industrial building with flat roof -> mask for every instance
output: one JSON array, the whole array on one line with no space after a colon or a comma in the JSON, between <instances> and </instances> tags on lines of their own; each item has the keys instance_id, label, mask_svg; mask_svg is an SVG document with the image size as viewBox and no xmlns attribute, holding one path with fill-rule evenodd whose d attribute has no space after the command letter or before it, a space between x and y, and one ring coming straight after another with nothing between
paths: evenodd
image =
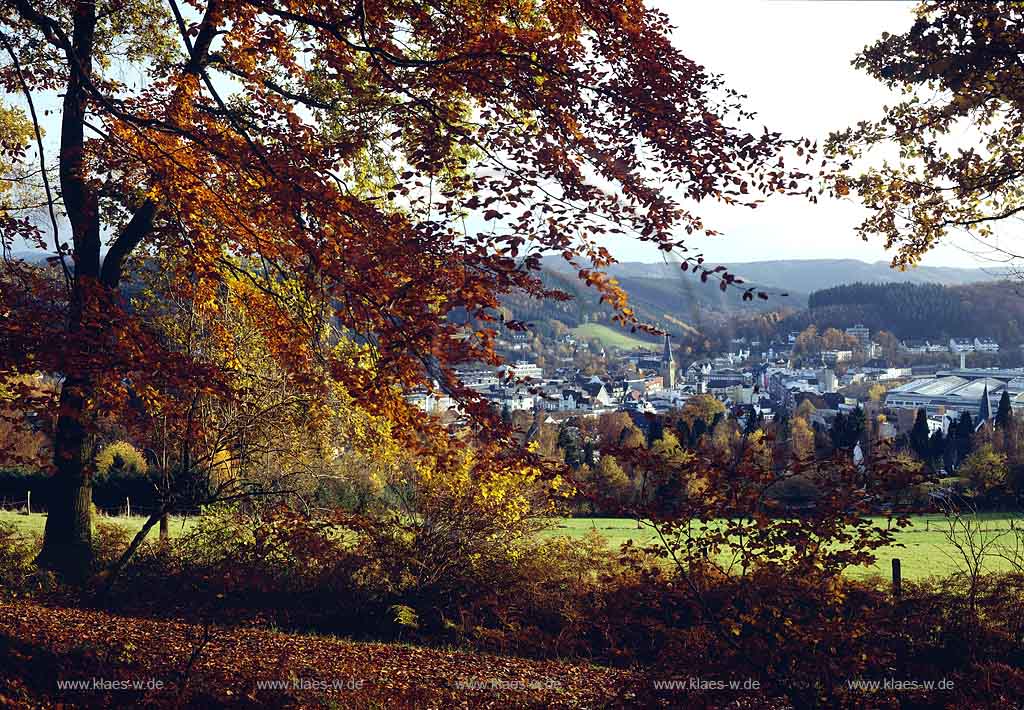
<instances>
[{"instance_id":1,"label":"industrial building with flat roof","mask_svg":"<svg viewBox=\"0 0 1024 710\"><path fill-rule=\"evenodd\" d=\"M980 371L973 371L966 377L954 375L917 379L886 392L885 405L890 408L916 409L923 408L930 414L953 411L959 412L968 411L976 419L980 413L983 397L987 395L989 402L989 412L995 412L1004 391L1008 392L1012 409L1024 409L1024 373L1013 371L997 371L1002 377L975 376ZM1012 379L1005 379L1005 375L1011 373L1015 375Z\"/></svg>"}]
</instances>

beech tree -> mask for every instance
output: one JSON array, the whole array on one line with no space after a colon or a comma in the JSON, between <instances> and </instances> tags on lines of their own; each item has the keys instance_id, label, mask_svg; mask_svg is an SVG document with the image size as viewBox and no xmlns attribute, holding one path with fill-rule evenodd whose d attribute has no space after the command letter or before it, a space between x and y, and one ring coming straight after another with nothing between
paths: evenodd
<instances>
[{"instance_id":1,"label":"beech tree","mask_svg":"<svg viewBox=\"0 0 1024 710\"><path fill-rule=\"evenodd\" d=\"M90 564L91 463L82 448L99 412L119 412L131 390L145 403L161 399L154 372L165 382L198 376L186 355L166 352L124 305L133 269L155 254L180 253L177 281L211 309L226 275L248 280L262 295L272 352L296 387L324 397L334 379L367 411L388 418L420 448L450 434L404 401L403 391L436 383L459 399L468 421L484 435L504 433L484 402L455 379L453 365L474 359L496 364L493 323L500 296L515 290L537 298L566 297L543 286L537 274L544 253L570 261L584 282L598 289L620 322L640 328L620 288L602 271L613 259L599 240L630 235L680 255L684 268L725 287L740 281L686 247L685 235L714 232L693 209L702 199L752 207L772 193L810 194L790 152L810 162L811 146L753 126L736 93L670 44L667 18L638 1L441 0L435 3L279 0L0 0L0 35L6 55L0 78L38 127L60 134L56 151L34 130L34 150L21 139L4 146L5 153L57 179L40 185L49 214L44 225L14 211L4 216L3 243L26 239L57 254L57 273L8 260L0 287L0 372L47 372L61 381L54 446L55 501L48 517L41 563L70 576ZM322 348L318 329L329 320L362 348L359 358ZM330 312L296 313L289 299L296 291L317 294ZM49 123L40 101L55 94L61 98ZM454 310L470 315L472 328L447 317ZM501 464L483 455L473 462L478 470Z\"/></svg>"},{"instance_id":2,"label":"beech tree","mask_svg":"<svg viewBox=\"0 0 1024 710\"><path fill-rule=\"evenodd\" d=\"M953 233L966 233L983 243L978 251L998 251L1008 257L1019 256L1005 241L986 240L1024 210L1021 187L1024 163L1020 137L1024 131L1024 79L1019 58L1024 49L1024 9L1016 2L929 1L918 4L912 28L901 34L886 33L855 57L853 64L903 96L880 117L831 135L824 150L839 157L845 167L837 177L836 189L839 194L853 193L873 211L858 229L862 237L882 236L887 248L897 249L893 264L900 267L913 266L925 252ZM898 149L898 159L885 159L875 151L886 146Z\"/></svg>"}]
</instances>

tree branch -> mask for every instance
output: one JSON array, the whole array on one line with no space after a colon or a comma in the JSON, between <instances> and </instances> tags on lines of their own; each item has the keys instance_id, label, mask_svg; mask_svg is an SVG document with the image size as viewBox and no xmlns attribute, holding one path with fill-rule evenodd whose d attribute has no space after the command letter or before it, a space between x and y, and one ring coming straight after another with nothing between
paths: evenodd
<instances>
[{"instance_id":1,"label":"tree branch","mask_svg":"<svg viewBox=\"0 0 1024 710\"><path fill-rule=\"evenodd\" d=\"M116 239L103 261L100 277L102 283L111 288L117 288L122 275L124 260L151 230L158 206L148 198L135 213L120 235Z\"/></svg>"}]
</instances>

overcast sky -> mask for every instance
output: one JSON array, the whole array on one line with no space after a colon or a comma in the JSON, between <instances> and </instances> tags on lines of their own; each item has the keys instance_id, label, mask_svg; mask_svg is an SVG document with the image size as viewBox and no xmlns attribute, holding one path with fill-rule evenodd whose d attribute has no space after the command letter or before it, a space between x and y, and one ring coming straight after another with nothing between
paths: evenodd
<instances>
[{"instance_id":1,"label":"overcast sky","mask_svg":"<svg viewBox=\"0 0 1024 710\"><path fill-rule=\"evenodd\" d=\"M671 17L676 47L712 72L723 74L729 86L749 96L746 107L758 113L758 122L786 135L824 139L830 131L844 128L861 119L879 117L884 104L893 104L897 96L849 64L856 52L879 37L883 31L902 32L911 26L913 2L829 2L813 0L647 0ZM891 260L879 241L864 243L853 232L864 210L850 201L824 200L815 206L800 198L774 198L755 210L730 208L708 203L697 210L711 227L724 232L725 236L701 240L698 245L711 260L724 263L772 259L855 258L867 261ZM924 265L990 266L953 247L943 247L925 256ZM658 261L658 253L649 246L634 242L611 248L621 260Z\"/></svg>"}]
</instances>

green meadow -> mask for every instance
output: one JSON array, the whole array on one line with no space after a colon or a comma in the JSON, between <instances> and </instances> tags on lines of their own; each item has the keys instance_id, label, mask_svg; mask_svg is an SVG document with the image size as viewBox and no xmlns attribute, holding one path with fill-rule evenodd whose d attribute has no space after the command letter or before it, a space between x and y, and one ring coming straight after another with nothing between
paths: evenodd
<instances>
[{"instance_id":1,"label":"green meadow","mask_svg":"<svg viewBox=\"0 0 1024 710\"><path fill-rule=\"evenodd\" d=\"M12 511L0 511L0 524L11 524L19 531L28 535L37 535L42 536L45 526L46 515L41 513L25 514ZM141 516L98 516L93 522L112 522L123 526L134 536L144 525L148 518ZM172 537L178 536L191 529L197 518L193 517L185 518L172 516L170 521L169 530ZM159 536L159 526L154 526L150 531L147 537L155 539Z\"/></svg>"},{"instance_id":2,"label":"green meadow","mask_svg":"<svg viewBox=\"0 0 1024 710\"><path fill-rule=\"evenodd\" d=\"M659 345L633 337L619 329L596 323L586 323L571 329L572 334L578 339L593 340L598 340L606 347L615 347L623 349L646 349L654 351L659 349Z\"/></svg>"},{"instance_id":3,"label":"green meadow","mask_svg":"<svg viewBox=\"0 0 1024 710\"><path fill-rule=\"evenodd\" d=\"M846 573L852 578L865 578L878 575L888 578L891 573L891 559L900 558L903 577L907 579L922 579L932 576L949 576L961 570L964 564L948 536L949 524L943 515L920 515L911 517L912 525L895 531L896 545L877 550L875 564L869 567L852 568ZM622 518L559 518L540 534L547 538L563 536L579 538L592 531L598 533L613 550L630 540L639 546L658 543L658 535L649 525ZM990 538L1009 531L1012 522L1024 527L1024 517L1001 514L982 514L972 518L980 524L981 536ZM45 523L45 514L25 515L10 511L0 511L0 523L8 523L27 535L42 535ZM984 570L990 572L1011 571L1011 563L999 556L998 543L985 558ZM98 520L120 524L134 535L147 520L141 516L124 517L102 516ZM191 530L197 518L172 517L170 527L172 538ZM1012 535L1007 534L998 542L1010 544ZM877 523L884 527L887 523L886 518L875 518ZM159 532L155 526L148 535L155 539Z\"/></svg>"},{"instance_id":4,"label":"green meadow","mask_svg":"<svg viewBox=\"0 0 1024 710\"><path fill-rule=\"evenodd\" d=\"M852 578L865 578L878 575L888 578L891 574L891 562L894 557L900 559L903 578L922 579L932 576L945 577L959 572L964 564L948 536L949 526L947 519L941 515L920 515L911 517L911 525L895 531L896 544L876 551L877 562L869 567L850 568L846 573ZM581 537L589 531L595 531L605 538L610 546L617 547L630 540L639 546L658 542L658 535L649 525L639 525L635 519L607 518L569 518L556 521L553 527L541 533L547 536ZM1024 525L1024 517L1004 514L980 514L972 518L979 523L981 539L992 538L1008 531L1013 520L1019 526ZM992 552L985 557L983 569L989 572L1010 571L1010 563L999 556L997 546ZM1005 534L998 543L1012 544L1012 534ZM888 521L881 517L873 520L884 528Z\"/></svg>"}]
</instances>

